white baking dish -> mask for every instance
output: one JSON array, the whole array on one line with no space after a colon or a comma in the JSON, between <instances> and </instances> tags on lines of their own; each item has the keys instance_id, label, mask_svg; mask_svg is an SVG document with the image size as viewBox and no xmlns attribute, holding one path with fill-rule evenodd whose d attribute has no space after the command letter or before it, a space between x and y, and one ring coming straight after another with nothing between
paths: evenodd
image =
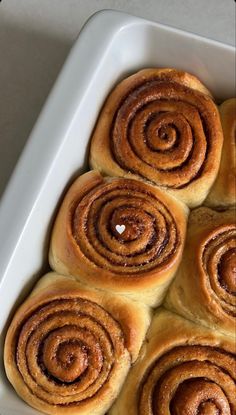
<instances>
[{"instance_id":1,"label":"white baking dish","mask_svg":"<svg viewBox=\"0 0 236 415\"><path fill-rule=\"evenodd\" d=\"M116 82L137 69L154 66L165 67L177 67L191 72L199 77L209 88L218 99L225 99L233 95L235 89L234 68L234 48L229 46L188 33L118 12L104 11L94 15L83 28L43 109L2 198L0 208L0 322L1 342L0 391L0 415L25 415L38 413L20 400L6 380L2 362L2 346L7 324L15 308L22 300L32 287L36 280L47 269L47 249L51 223L56 208L65 188L74 177L86 169L86 155L90 136L100 108L108 92Z\"/></svg>"}]
</instances>

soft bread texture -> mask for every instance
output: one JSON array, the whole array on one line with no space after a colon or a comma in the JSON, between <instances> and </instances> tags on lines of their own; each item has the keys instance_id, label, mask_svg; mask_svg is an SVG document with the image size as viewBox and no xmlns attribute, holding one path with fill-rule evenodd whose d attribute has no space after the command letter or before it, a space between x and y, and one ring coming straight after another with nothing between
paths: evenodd
<instances>
[{"instance_id":1,"label":"soft bread texture","mask_svg":"<svg viewBox=\"0 0 236 415\"><path fill-rule=\"evenodd\" d=\"M46 414L63 415L102 415L107 411L118 394L132 362L136 360L150 322L151 317L149 308L145 306L107 292L87 288L71 277L66 277L53 273L48 273L40 280L30 295L15 314L7 333L4 351L4 361L7 376L18 394L30 405Z\"/></svg>"},{"instance_id":2,"label":"soft bread texture","mask_svg":"<svg viewBox=\"0 0 236 415\"><path fill-rule=\"evenodd\" d=\"M120 178L103 178L99 172L92 171L81 176L72 184L65 197L59 211L53 228L50 246L49 261L51 266L55 271L65 275L73 275L81 281L92 286L116 292L152 306L160 304L179 264L184 244L186 225L188 210L185 205L156 188L139 181ZM125 231L121 235L117 230L117 226L125 226Z\"/></svg>"},{"instance_id":3,"label":"soft bread texture","mask_svg":"<svg viewBox=\"0 0 236 415\"><path fill-rule=\"evenodd\" d=\"M57 215L51 237L49 261L53 270L38 281L32 292L15 314L7 333L4 350L4 361L7 377L19 395L30 405L46 414L59 415L114 415L233 415L236 411L235 367L236 303L236 210L231 207L235 204L236 166L235 142L236 120L236 99L227 100L219 107L224 136L223 150L221 154L223 136L218 110L209 91L196 77L185 72L173 69L145 69L123 80L110 94L99 117L91 142L90 165L97 169L79 177L68 190ZM205 200L204 204L220 211L202 207L192 211L189 218L186 243L185 238L188 210L201 204ZM150 327L152 312L150 308L161 304L165 306L157 309Z\"/></svg>"},{"instance_id":4,"label":"soft bread texture","mask_svg":"<svg viewBox=\"0 0 236 415\"><path fill-rule=\"evenodd\" d=\"M179 268L176 276L168 292L165 302L166 307L194 321L218 330L230 335L235 335L236 323L236 300L235 296L236 288L236 273L236 213L235 209L231 209L220 212L215 211L205 207L201 207L191 212L189 219L188 228L185 247L181 264Z\"/></svg>"},{"instance_id":5,"label":"soft bread texture","mask_svg":"<svg viewBox=\"0 0 236 415\"><path fill-rule=\"evenodd\" d=\"M91 140L90 157L90 166L109 176L120 176L148 181L159 186L184 202L191 208L200 205L206 197L216 177L219 167L223 137L218 110L212 99L210 93L200 81L191 74L174 69L157 69L153 68L142 70L124 80L116 86L107 99L101 112Z\"/></svg>"},{"instance_id":6,"label":"soft bread texture","mask_svg":"<svg viewBox=\"0 0 236 415\"><path fill-rule=\"evenodd\" d=\"M228 207L236 204L236 98L232 98L222 103L219 108L224 137L224 138L220 168L215 182L206 200L205 205L213 207Z\"/></svg>"},{"instance_id":7,"label":"soft bread texture","mask_svg":"<svg viewBox=\"0 0 236 415\"><path fill-rule=\"evenodd\" d=\"M192 323L175 314L161 308L156 313L147 334L146 340L141 350L139 358L131 370L119 396L108 415L169 415L173 414L182 415L203 414L232 415L236 410L235 367L236 362L235 355L235 343L231 338Z\"/></svg>"}]
</instances>

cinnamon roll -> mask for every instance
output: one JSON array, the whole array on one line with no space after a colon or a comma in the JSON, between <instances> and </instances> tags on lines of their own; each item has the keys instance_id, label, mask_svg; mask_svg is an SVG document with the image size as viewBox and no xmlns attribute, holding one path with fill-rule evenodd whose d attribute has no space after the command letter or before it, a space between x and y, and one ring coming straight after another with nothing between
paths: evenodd
<instances>
[{"instance_id":1,"label":"cinnamon roll","mask_svg":"<svg viewBox=\"0 0 236 415\"><path fill-rule=\"evenodd\" d=\"M92 171L81 176L73 183L65 197L56 219L52 233L49 258L52 269L65 275L74 275L80 280L93 286L118 292L150 305L156 305L161 302L168 286L180 262L185 236L187 210L185 206L158 189L139 181L120 178L103 178L98 172Z\"/></svg>"},{"instance_id":2,"label":"cinnamon roll","mask_svg":"<svg viewBox=\"0 0 236 415\"><path fill-rule=\"evenodd\" d=\"M8 330L5 343L4 358L6 373L8 378L17 392L29 405L47 414L103 415L111 405L120 390L131 364L136 359L150 321L150 316L147 306L139 305L120 297L105 292L87 289L71 277L64 277L53 273L49 273L41 279L29 297L17 311Z\"/></svg>"},{"instance_id":3,"label":"cinnamon roll","mask_svg":"<svg viewBox=\"0 0 236 415\"><path fill-rule=\"evenodd\" d=\"M215 207L228 207L236 204L236 97L225 101L221 104L220 109L221 122L223 128L224 138L220 168L215 182L206 200L205 205Z\"/></svg>"},{"instance_id":4,"label":"cinnamon roll","mask_svg":"<svg viewBox=\"0 0 236 415\"><path fill-rule=\"evenodd\" d=\"M183 258L175 279L169 290L165 303L166 307L194 321L229 334L234 336L236 325L236 211L232 209L221 212L216 212L208 208L202 207L191 212L189 220L185 249L183 254Z\"/></svg>"},{"instance_id":5,"label":"cinnamon roll","mask_svg":"<svg viewBox=\"0 0 236 415\"><path fill-rule=\"evenodd\" d=\"M119 397L109 412L109 415L184 415L234 415L236 411L236 365L235 346L232 337L221 335L206 328L201 327L165 310L159 310L155 316L149 330L139 358L129 374Z\"/></svg>"},{"instance_id":6,"label":"cinnamon roll","mask_svg":"<svg viewBox=\"0 0 236 415\"><path fill-rule=\"evenodd\" d=\"M160 186L191 207L200 205L206 197L216 177L219 166L223 137L218 110L212 99L210 93L198 79L188 73L174 69L144 69L124 80L111 92L102 110L92 137L90 155L90 163L93 168L111 176L119 176L150 181L154 184Z\"/></svg>"}]
</instances>

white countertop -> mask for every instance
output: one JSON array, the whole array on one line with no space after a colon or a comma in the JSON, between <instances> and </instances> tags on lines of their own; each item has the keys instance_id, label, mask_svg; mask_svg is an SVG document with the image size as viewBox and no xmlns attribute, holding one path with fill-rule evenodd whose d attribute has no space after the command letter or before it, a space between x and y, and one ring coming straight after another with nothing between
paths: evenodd
<instances>
[{"instance_id":1,"label":"white countertop","mask_svg":"<svg viewBox=\"0 0 236 415\"><path fill-rule=\"evenodd\" d=\"M38 115L40 110L75 39L82 26L90 15L99 10L107 8L125 11L129 13L196 33L232 45L235 41L235 0L229 0L39 0L1 0L0 5L0 133L0 196L4 188Z\"/></svg>"}]
</instances>

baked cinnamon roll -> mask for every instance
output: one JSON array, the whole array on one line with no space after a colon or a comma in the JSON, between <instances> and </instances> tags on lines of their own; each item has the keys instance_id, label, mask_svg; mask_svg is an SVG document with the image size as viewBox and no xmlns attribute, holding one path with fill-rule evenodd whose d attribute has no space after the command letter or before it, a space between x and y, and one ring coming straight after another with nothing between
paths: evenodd
<instances>
[{"instance_id":1,"label":"baked cinnamon roll","mask_svg":"<svg viewBox=\"0 0 236 415\"><path fill-rule=\"evenodd\" d=\"M111 405L120 390L131 364L136 359L150 321L150 315L147 307L139 305L118 296L103 292L89 289L81 285L71 277L63 277L51 272L41 279L34 289L29 297L17 311L9 327L5 342L4 361L7 376L18 394L31 406L47 414L103 415Z\"/></svg>"},{"instance_id":2,"label":"baked cinnamon roll","mask_svg":"<svg viewBox=\"0 0 236 415\"><path fill-rule=\"evenodd\" d=\"M131 180L122 178L104 178L98 172L92 171L81 176L73 183L65 197L56 219L52 233L49 258L52 269L65 275L73 275L83 282L99 288L111 290L131 297L152 306L160 303L180 262L184 242L185 234L187 211L184 205L157 189L140 181Z\"/></svg>"},{"instance_id":3,"label":"baked cinnamon roll","mask_svg":"<svg viewBox=\"0 0 236 415\"><path fill-rule=\"evenodd\" d=\"M194 321L229 334L234 335L236 326L236 211L232 209L220 212L214 211L208 208L202 207L191 212L189 219L186 243L182 261L174 281L169 290L165 303L166 307Z\"/></svg>"},{"instance_id":4,"label":"baked cinnamon roll","mask_svg":"<svg viewBox=\"0 0 236 415\"><path fill-rule=\"evenodd\" d=\"M224 138L220 168L215 182L206 200L206 205L213 207L229 207L236 204L236 98L232 98L222 103L219 108L222 126L223 128Z\"/></svg>"},{"instance_id":5,"label":"baked cinnamon roll","mask_svg":"<svg viewBox=\"0 0 236 415\"><path fill-rule=\"evenodd\" d=\"M236 413L236 370L235 343L229 336L225 336L201 327L165 310L158 310L149 329L146 340L141 350L140 356L130 372L122 390L116 402L109 412L109 415L119 415L123 414L136 415L232 415Z\"/></svg>"},{"instance_id":6,"label":"baked cinnamon roll","mask_svg":"<svg viewBox=\"0 0 236 415\"><path fill-rule=\"evenodd\" d=\"M102 110L92 137L90 155L90 163L92 167L107 175L125 177L150 181L154 184L160 186L191 207L200 205L206 197L216 177L219 167L223 136L218 110L212 99L210 93L198 79L188 73L174 69L144 69L124 80L111 92Z\"/></svg>"}]
</instances>

